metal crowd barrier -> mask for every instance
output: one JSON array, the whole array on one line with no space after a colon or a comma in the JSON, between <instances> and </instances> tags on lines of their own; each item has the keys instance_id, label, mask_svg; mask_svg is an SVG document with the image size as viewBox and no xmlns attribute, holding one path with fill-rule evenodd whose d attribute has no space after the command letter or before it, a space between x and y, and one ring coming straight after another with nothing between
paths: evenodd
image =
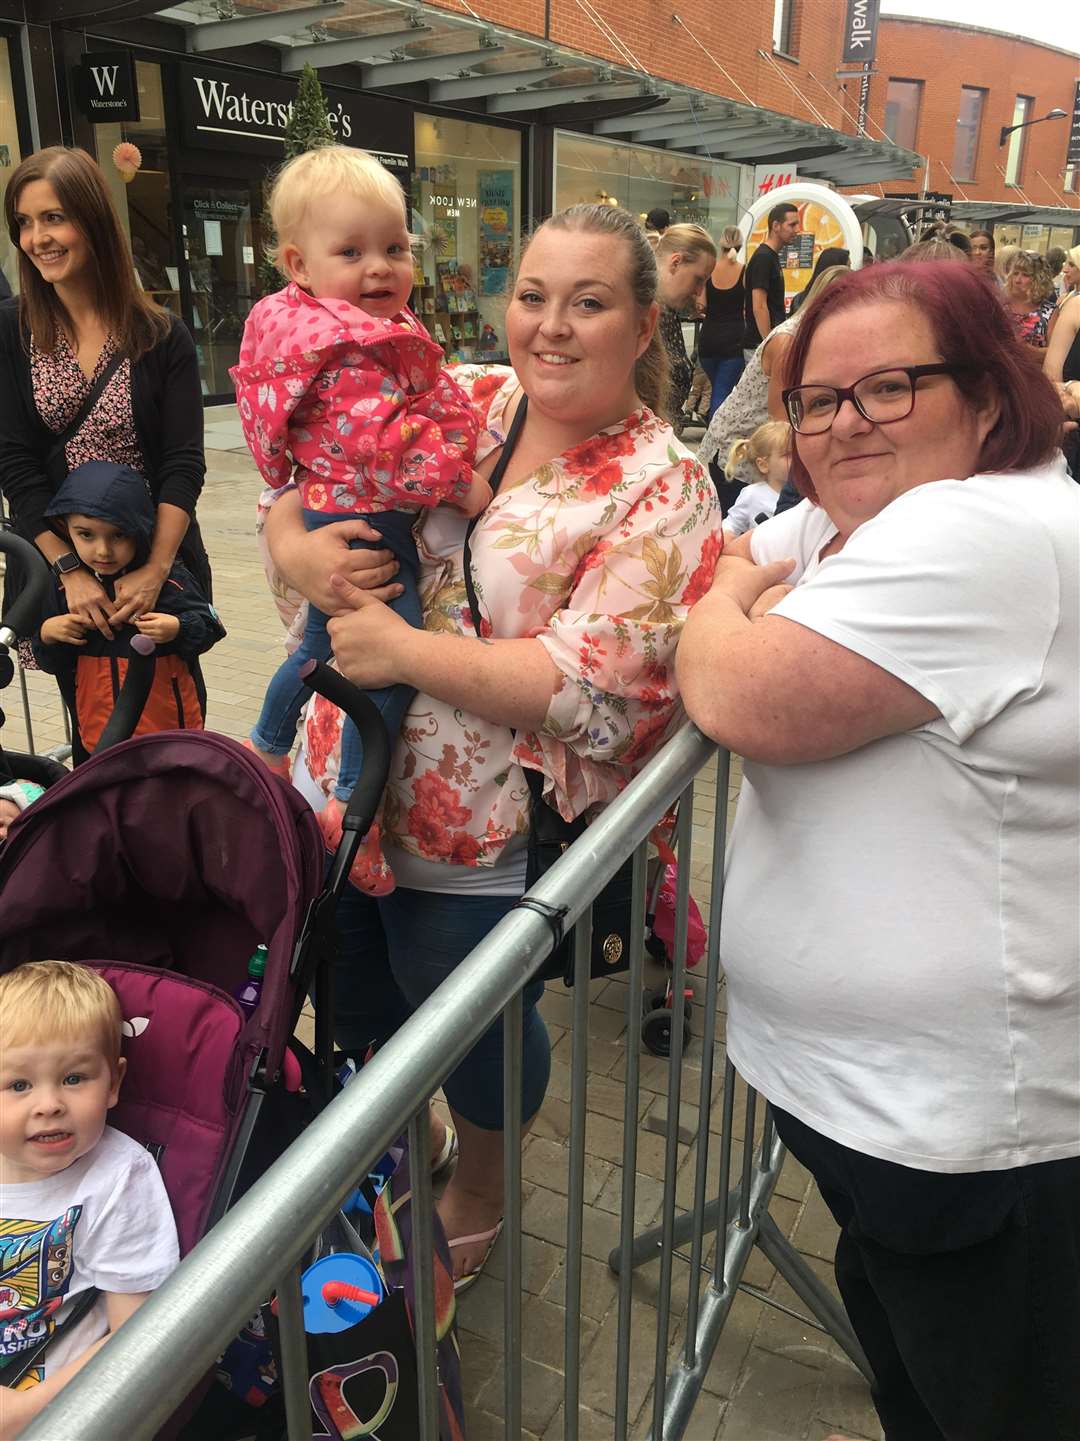
<instances>
[{"instance_id":1,"label":"metal crowd barrier","mask_svg":"<svg viewBox=\"0 0 1080 1441\"><path fill-rule=\"evenodd\" d=\"M723 885L729 758L687 725L545 876L531 894L550 905L565 904L576 923L565 1286L565 1441L578 1439L581 1386L582 1259L589 1019L590 901L632 853L638 908L627 988L626 1076L620 1241L608 1260L619 1275L614 1438L625 1441L638 1416L629 1414L634 1272L660 1263L650 1433L652 1441L684 1438L753 1246L759 1247L817 1319L806 1322L832 1335L867 1377L870 1371L840 1306L786 1240L767 1210L785 1156L764 1103L749 1089L744 1103L742 1161L733 1180L732 1145L736 1130L736 1072L726 1065L718 1174L710 1176L709 1131L719 987L719 920ZM179 1269L24 1432L25 1441L110 1441L151 1437L273 1288L277 1289L288 1441L309 1441L312 1435L300 1284L302 1256L358 1179L406 1128L412 1155L414 1225L418 1277L416 1320L421 1441L438 1437L432 1264L429 1099L477 1039L502 1013L505 1024L505 1136L521 1134L521 990L552 946L548 923L532 909L517 909L504 919L180 1265ZM662 1214L659 1226L634 1235L643 962L647 836L677 801L679 870ZM715 755L718 759L693 1206L680 1216L676 1204L694 777ZM522 1159L520 1145L505 1144L504 1435L511 1441L522 1436ZM671 1346L675 1262L689 1264L689 1298L678 1341Z\"/></svg>"}]
</instances>

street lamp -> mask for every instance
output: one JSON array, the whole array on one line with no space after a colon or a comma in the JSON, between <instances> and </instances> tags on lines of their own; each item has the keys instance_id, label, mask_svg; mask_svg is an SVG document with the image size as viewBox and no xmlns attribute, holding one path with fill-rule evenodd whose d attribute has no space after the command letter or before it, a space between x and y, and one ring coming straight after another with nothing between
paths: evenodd
<instances>
[{"instance_id":1,"label":"street lamp","mask_svg":"<svg viewBox=\"0 0 1080 1441\"><path fill-rule=\"evenodd\" d=\"M1014 131L1043 121L1061 118L1067 118L1067 112L1059 108L1054 108L1045 116L1009 126L1003 126L1000 131L999 148L1004 146L1007 137Z\"/></svg>"}]
</instances>

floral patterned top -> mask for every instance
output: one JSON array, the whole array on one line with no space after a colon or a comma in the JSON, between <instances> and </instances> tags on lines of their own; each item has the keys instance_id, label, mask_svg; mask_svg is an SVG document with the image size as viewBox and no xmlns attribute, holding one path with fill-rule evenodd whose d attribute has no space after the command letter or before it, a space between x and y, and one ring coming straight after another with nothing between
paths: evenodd
<instances>
[{"instance_id":1,"label":"floral patterned top","mask_svg":"<svg viewBox=\"0 0 1080 1441\"><path fill-rule=\"evenodd\" d=\"M529 797L522 766L543 772L547 800L569 820L615 797L681 716L674 685L673 657L687 609L708 589L723 544L719 509L709 477L658 416L645 407L539 468L524 482L498 494L473 532L470 544L483 634L499 638L537 638L561 673L544 724L538 733L517 733L424 695L416 696L402 727L384 800L384 830L388 842L426 860L469 866L493 866L508 840L527 831ZM475 635L462 576L466 518L445 507L425 514L417 530L425 629L450 637ZM476 459L481 460L504 441L508 405L519 386L509 368L461 366L455 376L473 398L481 428ZM333 787L342 716L318 697L308 711L305 745L308 768L325 791Z\"/></svg>"},{"instance_id":2,"label":"floral patterned top","mask_svg":"<svg viewBox=\"0 0 1080 1441\"><path fill-rule=\"evenodd\" d=\"M318 299L292 284L258 301L246 320L238 365L231 369L245 438L263 479L271 486L285 486L293 472L306 510L347 515L422 508L463 498L469 490L476 425L469 399L443 369L443 352L407 308L390 320L375 317L344 300Z\"/></svg>"},{"instance_id":3,"label":"floral patterned top","mask_svg":"<svg viewBox=\"0 0 1080 1441\"><path fill-rule=\"evenodd\" d=\"M90 460L103 460L131 467L141 473L144 467L136 436L131 395L131 363L126 358L111 378L90 414L64 450L69 471ZM57 434L75 417L87 394L115 353L115 343L111 335L106 339L91 377L87 380L65 335L61 332L52 353L43 352L31 341L30 365L35 405L44 423Z\"/></svg>"},{"instance_id":4,"label":"floral patterned top","mask_svg":"<svg viewBox=\"0 0 1080 1441\"><path fill-rule=\"evenodd\" d=\"M1046 347L1049 322L1055 308L1055 301L1052 297L1027 312L1011 311L1018 337L1027 344L1037 347Z\"/></svg>"},{"instance_id":5,"label":"floral patterned top","mask_svg":"<svg viewBox=\"0 0 1080 1441\"><path fill-rule=\"evenodd\" d=\"M685 407L691 386L694 368L686 352L681 319L678 313L666 305L661 305L658 327L659 331L667 352L669 365L669 398L671 413L677 418Z\"/></svg>"}]
</instances>

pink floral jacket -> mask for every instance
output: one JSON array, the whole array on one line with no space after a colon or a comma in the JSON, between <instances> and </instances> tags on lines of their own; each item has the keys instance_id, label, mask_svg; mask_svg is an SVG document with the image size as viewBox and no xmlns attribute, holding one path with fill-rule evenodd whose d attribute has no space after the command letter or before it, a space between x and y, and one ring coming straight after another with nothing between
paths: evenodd
<instances>
[{"instance_id":1,"label":"pink floral jacket","mask_svg":"<svg viewBox=\"0 0 1080 1441\"><path fill-rule=\"evenodd\" d=\"M708 590L723 543L719 507L708 475L660 418L645 408L542 466L527 480L496 496L472 535L471 552L484 634L500 638L536 637L561 673L545 722L537 734L518 733L423 695L417 695L401 729L384 803L386 838L416 856L453 864L491 866L510 837L528 830L528 793L522 766L543 772L547 798L568 820L613 799L682 715L674 688L674 651L688 608ZM474 635L463 579L464 516L444 508L425 515L418 536L425 629L450 637ZM504 441L506 408L518 385L506 368L458 367L455 376L471 392L482 426L478 460ZM331 788L337 766L341 714L318 698L308 710L305 745L308 767L321 786Z\"/></svg>"},{"instance_id":2,"label":"pink floral jacket","mask_svg":"<svg viewBox=\"0 0 1080 1441\"><path fill-rule=\"evenodd\" d=\"M463 498L469 486L478 427L467 396L443 369L443 352L408 309L392 321L375 318L344 300L316 299L292 283L286 289L259 300L247 318L238 365L231 369L245 438L264 481L276 489L288 483L293 470L305 509L347 515L395 510L416 510Z\"/></svg>"}]
</instances>

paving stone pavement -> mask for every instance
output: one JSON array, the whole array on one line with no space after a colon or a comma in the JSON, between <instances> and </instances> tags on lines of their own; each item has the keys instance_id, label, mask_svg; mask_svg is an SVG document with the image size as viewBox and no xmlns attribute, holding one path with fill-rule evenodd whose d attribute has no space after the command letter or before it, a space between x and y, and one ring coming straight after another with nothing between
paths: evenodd
<instances>
[{"instance_id":1,"label":"paving stone pavement","mask_svg":"<svg viewBox=\"0 0 1080 1441\"><path fill-rule=\"evenodd\" d=\"M738 1295L708 1371L705 1389L686 1433L687 1441L821 1441L833 1432L878 1441L881 1434L864 1380L831 1339L748 1294ZM214 570L215 601L229 634L204 660L211 727L237 738L246 735L282 653L280 621L265 584L253 537L254 505L259 486L233 406L206 411L207 481L198 512ZM561 1441L565 1433L563 1360L566 1188L570 1100L571 1001L559 984L549 987L541 1004L553 1046L551 1088L524 1149L524 1420L526 1441ZM583 1269L580 1438L585 1441L613 1436L617 1286L605 1257L618 1238L627 993L625 978L595 983L590 1023ZM502 1437L502 1243L481 1279L458 1307L470 1441ZM805 1171L789 1157L771 1208L777 1224L830 1287L835 1226ZM668 1064L643 1052L636 1213L639 1228L656 1223L661 1207ZM659 1266L652 1264L636 1275L630 1390L631 1438L646 1438L651 1425ZM715 767L709 767L695 783L692 876L694 895L708 921L711 833L717 800ZM27 677L37 750L64 742L62 713L50 678L33 672ZM697 1003L683 1089L683 1122L696 1124L703 982L692 978ZM744 1280L796 1310L797 1300L760 1253L753 1254ZM7 691L5 744L17 750L25 741L17 688ZM681 1335L689 1268L675 1261L671 1338ZM681 1207L690 1204L695 1158L692 1147L681 1146L677 1196ZM718 1167L719 1105L715 1085L711 1119L711 1177ZM732 808L740 779L736 764L725 803ZM722 1044L717 1047L716 1081L723 1076Z\"/></svg>"}]
</instances>

